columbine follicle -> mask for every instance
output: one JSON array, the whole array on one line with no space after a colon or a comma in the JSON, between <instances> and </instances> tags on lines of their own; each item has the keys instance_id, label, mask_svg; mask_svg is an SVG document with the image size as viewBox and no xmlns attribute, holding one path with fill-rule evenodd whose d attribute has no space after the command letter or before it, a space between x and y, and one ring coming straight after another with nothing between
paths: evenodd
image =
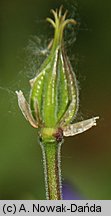
<instances>
[{"instance_id":1,"label":"columbine follicle","mask_svg":"<svg viewBox=\"0 0 111 216\"><path fill-rule=\"evenodd\" d=\"M50 48L50 52L48 56L39 69L39 73L30 81L31 88L29 98L29 104L26 100L21 90L16 92L18 97L18 103L21 110L26 119L33 127L38 129L38 135L40 138L40 144L42 148L43 156L45 179L46 191L47 199L62 199L61 180L60 154L61 145L63 142L63 136L73 136L83 132L87 130L96 125L96 120L100 117L95 117L76 123L72 123L76 117L79 105L79 94L77 82L76 77L71 65L68 57L65 50L64 45L63 33L64 29L69 23L75 25L78 23L72 19L66 19L67 11L63 14L61 6L60 9L55 11L51 9L51 11L55 19L47 18L47 20L54 28L54 37Z\"/></svg>"}]
</instances>

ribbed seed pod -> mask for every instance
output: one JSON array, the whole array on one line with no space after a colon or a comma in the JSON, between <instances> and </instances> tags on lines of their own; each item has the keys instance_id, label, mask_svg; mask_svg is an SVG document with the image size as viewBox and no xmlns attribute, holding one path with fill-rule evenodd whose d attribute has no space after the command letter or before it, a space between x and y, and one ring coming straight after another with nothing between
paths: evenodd
<instances>
[{"instance_id":1,"label":"ribbed seed pod","mask_svg":"<svg viewBox=\"0 0 111 216\"><path fill-rule=\"evenodd\" d=\"M18 100L19 106L23 114L33 127L39 128L41 136L43 136L45 130L45 134L49 135L53 131L52 137L54 138L55 134L60 132L62 137L62 130L64 136L67 134L72 134L70 125L72 121L75 117L77 112L79 103L78 92L78 88L75 74L72 68L64 47L63 32L67 24L71 23L76 25L76 21L72 19L66 19L67 11L62 15L62 6L59 11L57 9L56 11L52 10L50 11L53 13L55 20L50 19L52 18L47 18L47 21L51 23L54 28L54 37L50 51L49 55L40 67L39 72L34 78L35 79L30 80L31 87L29 101L29 105L26 101L21 91L16 91L18 96ZM95 123L93 125L94 119L96 122L96 118L93 118L88 121L86 127L86 121L82 121L82 128L85 127L84 130L91 128ZM76 124L74 124L73 126L76 132ZM81 128L81 122L80 125L80 131L84 131ZM68 133L65 131L68 130ZM78 124L77 129L78 131Z\"/></svg>"},{"instance_id":2,"label":"ribbed seed pod","mask_svg":"<svg viewBox=\"0 0 111 216\"><path fill-rule=\"evenodd\" d=\"M75 117L77 112L79 103L78 94L78 88L75 74L72 68L64 47L63 32L67 24L71 23L76 25L76 21L72 19L66 19L67 11L62 15L62 7L60 7L60 10L51 10L54 16L55 20L50 19L52 18L47 18L47 21L51 23L54 28L54 37L50 51L49 55L40 67L39 72L34 78L35 79L30 80L31 87L29 101L29 105L26 101L21 91L16 91L18 96L18 100L19 106L25 118L29 121L32 126L40 129L40 135L43 136L45 130L45 134L49 135L53 130L52 138L54 138L56 133L59 134L61 130L61 137L62 135L62 130L64 136L69 134L69 135L74 133L70 131L72 127L76 129L76 125L78 131L78 124L75 123L71 128L70 125L72 121ZM80 132L90 128L94 125L97 118L93 118L88 120L86 127L86 122L82 121L82 129L84 126L84 130L81 129L81 121L79 125L80 127ZM68 130L68 133L65 131Z\"/></svg>"},{"instance_id":3,"label":"ribbed seed pod","mask_svg":"<svg viewBox=\"0 0 111 216\"><path fill-rule=\"evenodd\" d=\"M76 78L65 50L64 46L63 33L64 29L68 23L76 24L76 21L72 19L66 19L67 11L62 16L62 6L59 11L51 10L54 16L55 20L48 18L47 19L52 25L55 31L53 40L49 55L40 67L39 72L34 78L35 79L30 80L31 87L29 99L29 105L27 102L21 90L16 92L18 97L18 103L21 110L26 119L29 121L32 126L39 129L38 132L40 139L40 144L42 148L44 168L45 177L46 193L47 199L62 199L62 192L60 160L60 154L61 144L63 140L63 136L72 136L83 132L87 130L96 124L96 120L99 117L96 117L73 124L71 124L72 120L75 118L78 108L79 101L78 96L78 88Z\"/></svg>"},{"instance_id":4,"label":"ribbed seed pod","mask_svg":"<svg viewBox=\"0 0 111 216\"><path fill-rule=\"evenodd\" d=\"M62 16L61 14L61 10L57 13L52 10L52 14L53 13L55 18L55 22L49 18L47 19L51 24L52 22L55 29L55 31L54 38L50 53L50 54L42 65L36 78L34 78L30 96L30 105L34 119L38 121L37 116L35 111L38 110L39 116L40 114L39 119L41 119L44 126L44 127L49 128L53 128L58 127L59 123L64 126L70 123L76 112L78 103L78 96L77 83L69 61L64 49L63 34L64 27L70 22L75 24L76 22L73 20L65 20L66 14Z\"/></svg>"}]
</instances>

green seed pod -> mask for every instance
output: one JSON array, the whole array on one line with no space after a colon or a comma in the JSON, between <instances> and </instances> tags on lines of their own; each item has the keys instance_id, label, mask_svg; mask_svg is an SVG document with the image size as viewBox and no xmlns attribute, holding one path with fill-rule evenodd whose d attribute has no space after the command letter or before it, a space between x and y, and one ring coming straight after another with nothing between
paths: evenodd
<instances>
[{"instance_id":1,"label":"green seed pod","mask_svg":"<svg viewBox=\"0 0 111 216\"><path fill-rule=\"evenodd\" d=\"M47 19L53 26L55 30L54 37L52 45L49 56L46 59L39 70L39 74L32 81L32 87L30 95L30 105L33 117L37 121L41 120L42 125L46 128L57 128L61 124L66 125L70 123L76 113L78 104L78 96L77 83L69 61L64 49L63 31L67 23L76 23L73 19L65 20L66 12L62 17L61 11L61 7L59 12L51 10L55 18L55 23L52 19L48 18ZM38 109L38 117L36 114Z\"/></svg>"},{"instance_id":2,"label":"green seed pod","mask_svg":"<svg viewBox=\"0 0 111 216\"><path fill-rule=\"evenodd\" d=\"M69 58L68 58L64 47L63 32L67 24L71 23L75 25L76 21L72 19L66 19L67 11L62 15L62 7L60 7L59 12L57 9L56 11L52 10L51 11L54 16L54 20L47 18L47 21L51 23L54 28L54 38L51 43L50 53L39 69L39 73L30 81L31 87L29 101L29 105L26 101L21 91L17 92L19 106L26 119L29 121L32 126L40 129L39 132L40 136L44 139L48 138L49 140L58 139L62 136L62 131L64 136L73 135L77 134L79 130L82 132L88 129L93 126L96 122L96 118L92 118L88 123L88 125L81 123L77 125L75 124L70 127L71 121L75 118L78 108L79 101L78 96L78 90L76 78L73 70L70 63ZM78 129L78 125L81 127ZM73 127L73 133L71 130Z\"/></svg>"},{"instance_id":3,"label":"green seed pod","mask_svg":"<svg viewBox=\"0 0 111 216\"><path fill-rule=\"evenodd\" d=\"M46 194L47 199L62 199L62 190L60 160L60 155L61 145L63 140L63 136L72 136L83 132L87 130L96 124L96 120L98 117L91 118L83 121L72 124L72 120L76 117L79 102L78 95L78 90L77 83L75 75L68 58L64 47L63 32L67 24L71 23L76 25L76 21L72 19L66 19L67 11L62 16L62 7L57 11L51 10L54 16L55 20L48 18L47 19L52 25L55 31L53 40L50 49L50 53L39 69L39 73L30 81L31 87L29 99L29 103L28 104L21 90L16 92L18 97L18 103L21 110L23 114L33 127L38 128L38 132L40 140L40 144L42 149L44 169Z\"/></svg>"}]
</instances>

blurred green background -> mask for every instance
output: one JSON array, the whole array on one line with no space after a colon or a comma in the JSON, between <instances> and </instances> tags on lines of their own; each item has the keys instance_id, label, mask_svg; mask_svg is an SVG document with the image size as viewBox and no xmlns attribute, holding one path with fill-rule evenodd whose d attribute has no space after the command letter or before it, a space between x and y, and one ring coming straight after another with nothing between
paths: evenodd
<instances>
[{"instance_id":1,"label":"blurred green background","mask_svg":"<svg viewBox=\"0 0 111 216\"><path fill-rule=\"evenodd\" d=\"M53 33L53 29L46 23L45 18L50 15L50 9L58 7L63 4L64 8L68 8L70 13L73 11L74 1L44 0L8 0L10 1L0 0L0 199L45 199L45 195L41 151L39 144L37 142L37 132L24 119L17 105L17 99L15 94L15 90L22 89L28 95L27 91L30 89L28 81L34 75L26 71L24 61L24 49L27 45L31 35L43 35L44 41L49 32ZM74 137L65 139L65 142L62 147L62 179L69 181L73 188L77 188L81 197L88 199L111 199L111 120L111 42L111 1L79 0L78 3L77 18L81 24L78 33L77 38L75 43L68 47L69 53L74 66L76 69L76 75L79 82L80 92L80 101L79 120L82 116L85 119L90 117L99 115L100 119L97 126L90 130L84 133Z\"/></svg>"}]
</instances>

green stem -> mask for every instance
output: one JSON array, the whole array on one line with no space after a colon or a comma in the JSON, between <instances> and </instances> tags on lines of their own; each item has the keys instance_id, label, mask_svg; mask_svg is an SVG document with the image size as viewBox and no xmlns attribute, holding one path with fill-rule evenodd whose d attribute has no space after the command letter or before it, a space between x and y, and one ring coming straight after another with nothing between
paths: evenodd
<instances>
[{"instance_id":1,"label":"green stem","mask_svg":"<svg viewBox=\"0 0 111 216\"><path fill-rule=\"evenodd\" d=\"M48 142L46 143L41 143L43 158L44 171L45 179L46 194L46 198L49 200L60 200L62 199L61 186L62 188L61 179L61 172L60 163L60 159L61 143L54 142L48 143Z\"/></svg>"}]
</instances>

